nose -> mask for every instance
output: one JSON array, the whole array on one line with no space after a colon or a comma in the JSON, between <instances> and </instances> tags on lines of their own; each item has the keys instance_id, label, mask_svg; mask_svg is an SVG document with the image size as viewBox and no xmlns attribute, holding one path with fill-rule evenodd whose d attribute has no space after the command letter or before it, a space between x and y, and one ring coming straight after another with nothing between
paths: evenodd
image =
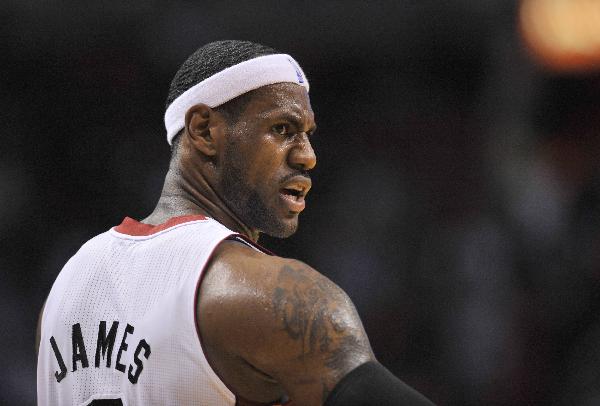
<instances>
[{"instance_id":1,"label":"nose","mask_svg":"<svg viewBox=\"0 0 600 406\"><path fill-rule=\"evenodd\" d=\"M291 167L296 169L308 171L313 169L316 165L316 156L309 139L305 132L299 135L299 140L294 146L290 152L288 157L288 161Z\"/></svg>"}]
</instances>

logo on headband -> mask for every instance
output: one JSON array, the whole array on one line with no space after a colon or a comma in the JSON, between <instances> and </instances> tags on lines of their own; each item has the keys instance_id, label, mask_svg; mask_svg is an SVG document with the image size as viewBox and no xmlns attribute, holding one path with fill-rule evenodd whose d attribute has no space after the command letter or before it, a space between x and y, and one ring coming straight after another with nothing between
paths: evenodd
<instances>
[{"instance_id":1,"label":"logo on headband","mask_svg":"<svg viewBox=\"0 0 600 406\"><path fill-rule=\"evenodd\" d=\"M298 83L304 83L304 79L302 73L297 65L292 60L288 58L288 60L294 69L297 77Z\"/></svg>"}]
</instances>

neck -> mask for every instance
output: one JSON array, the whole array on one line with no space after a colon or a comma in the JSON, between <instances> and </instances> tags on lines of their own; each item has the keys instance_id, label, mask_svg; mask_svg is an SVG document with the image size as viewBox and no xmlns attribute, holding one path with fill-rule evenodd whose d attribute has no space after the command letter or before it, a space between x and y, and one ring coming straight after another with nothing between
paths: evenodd
<instances>
[{"instance_id":1,"label":"neck","mask_svg":"<svg viewBox=\"0 0 600 406\"><path fill-rule=\"evenodd\" d=\"M172 162L168 171L160 198L153 212L141 222L149 224L161 224L173 217L185 215L200 214L214 219L228 228L241 234L253 241L257 242L260 234L258 230L248 227L231 211L209 183L197 170L190 171L180 167L180 162Z\"/></svg>"}]
</instances>

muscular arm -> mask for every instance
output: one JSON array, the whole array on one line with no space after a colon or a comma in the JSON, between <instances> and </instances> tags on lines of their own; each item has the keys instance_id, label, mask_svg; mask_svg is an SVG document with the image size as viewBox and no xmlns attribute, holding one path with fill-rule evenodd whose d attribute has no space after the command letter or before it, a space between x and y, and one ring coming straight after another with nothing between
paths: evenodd
<instances>
[{"instance_id":1,"label":"muscular arm","mask_svg":"<svg viewBox=\"0 0 600 406\"><path fill-rule=\"evenodd\" d=\"M332 282L305 264L298 261L264 255L236 243L228 242L221 246L201 287L197 314L202 340L210 362L236 394L251 401L266 402L277 400L284 392L297 404L310 406L322 404L336 384L353 369L375 359L358 315L348 296Z\"/></svg>"}]
</instances>

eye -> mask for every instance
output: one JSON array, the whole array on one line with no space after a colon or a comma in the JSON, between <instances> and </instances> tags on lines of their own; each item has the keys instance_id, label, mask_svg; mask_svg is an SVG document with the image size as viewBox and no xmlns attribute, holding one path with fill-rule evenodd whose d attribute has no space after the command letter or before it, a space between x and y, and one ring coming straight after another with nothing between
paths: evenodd
<instances>
[{"instance_id":1,"label":"eye","mask_svg":"<svg viewBox=\"0 0 600 406\"><path fill-rule=\"evenodd\" d=\"M273 132L284 136L289 134L289 131L290 129L288 124L278 124L274 126L273 125L272 130Z\"/></svg>"}]
</instances>

